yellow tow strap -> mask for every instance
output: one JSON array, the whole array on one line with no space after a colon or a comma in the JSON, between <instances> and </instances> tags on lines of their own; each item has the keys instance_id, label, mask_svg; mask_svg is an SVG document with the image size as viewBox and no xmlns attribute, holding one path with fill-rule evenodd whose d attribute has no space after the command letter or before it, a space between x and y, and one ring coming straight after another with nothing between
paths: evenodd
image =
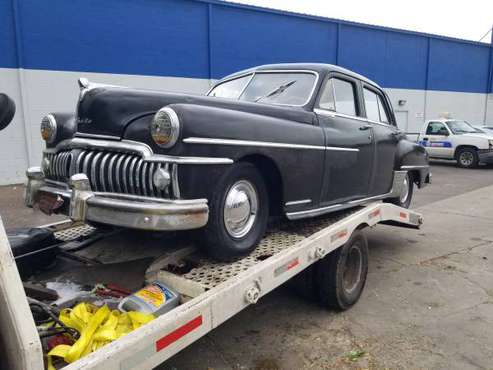
<instances>
[{"instance_id":1,"label":"yellow tow strap","mask_svg":"<svg viewBox=\"0 0 493 370\"><path fill-rule=\"evenodd\" d=\"M65 309L61 311L59 319L67 326L76 329L80 334L79 339L72 345L59 345L53 348L48 354L48 370L56 370L52 363L52 357L62 357L66 363L71 363L88 354L149 322L154 319L154 315L135 312L120 313L118 310L111 311L106 305L99 308L91 304L85 303L80 303L72 309Z\"/></svg>"}]
</instances>

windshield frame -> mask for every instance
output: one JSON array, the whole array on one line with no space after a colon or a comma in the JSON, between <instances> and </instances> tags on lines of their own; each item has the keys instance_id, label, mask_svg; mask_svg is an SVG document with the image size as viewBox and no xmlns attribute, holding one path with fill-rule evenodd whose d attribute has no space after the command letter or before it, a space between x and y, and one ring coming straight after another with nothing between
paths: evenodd
<instances>
[{"instance_id":1,"label":"windshield frame","mask_svg":"<svg viewBox=\"0 0 493 370\"><path fill-rule=\"evenodd\" d=\"M249 71L244 73L231 76L219 81L215 84L207 91L206 96L207 96L218 86L227 82L250 75L252 76L250 78L243 88L237 99L223 98L228 100L240 101L258 104L264 104L280 106L304 107L310 103L313 98L320 79L320 75L317 71L304 69L273 69L269 70L259 70ZM315 80L311 90L306 101L302 104L289 104L281 103L265 102L261 101L257 102L251 102L247 100L240 100L239 98L241 97L252 81L256 74L271 74L274 73L298 73L311 74L315 76Z\"/></svg>"},{"instance_id":2,"label":"windshield frame","mask_svg":"<svg viewBox=\"0 0 493 370\"><path fill-rule=\"evenodd\" d=\"M476 133L481 134L485 134L484 132L480 131L468 122L464 120L455 120L451 119L444 122L450 131L455 135L471 134ZM467 124L470 127L476 131L473 132L457 132L451 127L450 122L463 122Z\"/></svg>"}]
</instances>

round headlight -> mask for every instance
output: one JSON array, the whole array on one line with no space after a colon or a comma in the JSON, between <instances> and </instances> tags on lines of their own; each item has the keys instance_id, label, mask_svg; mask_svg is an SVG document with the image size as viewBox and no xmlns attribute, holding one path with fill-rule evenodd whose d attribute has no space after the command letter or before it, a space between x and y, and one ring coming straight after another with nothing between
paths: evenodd
<instances>
[{"instance_id":1,"label":"round headlight","mask_svg":"<svg viewBox=\"0 0 493 370\"><path fill-rule=\"evenodd\" d=\"M41 135L43 139L44 140L48 143L53 143L56 137L57 129L57 124L55 119L53 115L49 114L42 119L41 124Z\"/></svg>"},{"instance_id":2,"label":"round headlight","mask_svg":"<svg viewBox=\"0 0 493 370\"><path fill-rule=\"evenodd\" d=\"M178 117L174 110L168 107L164 107L159 110L155 115L151 123L150 129L152 138L157 145L164 148L169 148L173 146L176 142L178 138L180 126Z\"/></svg>"}]
</instances>

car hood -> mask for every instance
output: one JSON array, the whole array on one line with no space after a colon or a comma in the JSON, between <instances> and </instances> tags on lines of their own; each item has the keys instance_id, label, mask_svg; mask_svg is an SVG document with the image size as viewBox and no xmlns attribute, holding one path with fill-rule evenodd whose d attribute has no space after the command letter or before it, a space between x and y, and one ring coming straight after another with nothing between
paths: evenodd
<instances>
[{"instance_id":1,"label":"car hood","mask_svg":"<svg viewBox=\"0 0 493 370\"><path fill-rule=\"evenodd\" d=\"M470 133L466 134L462 134L459 136L463 137L478 138L482 138L486 139L493 140L493 135L485 133Z\"/></svg>"},{"instance_id":2,"label":"car hood","mask_svg":"<svg viewBox=\"0 0 493 370\"><path fill-rule=\"evenodd\" d=\"M134 89L111 86L99 86L84 91L77 107L77 132L82 134L101 135L121 138L124 134L126 127L135 120L144 116L151 115L164 106L181 103L210 106L227 110L234 110L253 113L266 116L270 116L310 124L314 122L314 114L300 107L279 106L203 96Z\"/></svg>"}]
</instances>

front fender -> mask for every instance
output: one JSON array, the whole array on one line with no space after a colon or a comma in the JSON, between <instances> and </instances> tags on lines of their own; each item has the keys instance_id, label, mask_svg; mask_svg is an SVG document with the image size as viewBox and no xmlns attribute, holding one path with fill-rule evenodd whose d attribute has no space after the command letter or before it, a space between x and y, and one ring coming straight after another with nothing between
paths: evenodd
<instances>
[{"instance_id":1,"label":"front fender","mask_svg":"<svg viewBox=\"0 0 493 370\"><path fill-rule=\"evenodd\" d=\"M149 125L153 116L141 117L130 124L126 129L124 135L125 139L144 142L151 146L155 153L177 156L212 157L229 158L236 162L243 158L255 155L267 158L276 165L283 180L283 192L288 200L311 199L315 205L319 202L322 175L313 180L313 174L322 174L324 170L324 150L319 150L325 146L323 131L320 126L296 120L301 111L287 110L282 117L278 117L217 107L183 103L169 105L178 115L180 122L180 136L173 148L165 149L157 147L149 136ZM185 196L202 196L207 189L214 189L214 183L225 170L225 166L198 166L182 165L178 170L180 181ZM215 141L189 142L183 142L188 138L215 139ZM270 144L283 144L281 147ZM292 148L290 144L297 146Z\"/></svg>"}]
</instances>

